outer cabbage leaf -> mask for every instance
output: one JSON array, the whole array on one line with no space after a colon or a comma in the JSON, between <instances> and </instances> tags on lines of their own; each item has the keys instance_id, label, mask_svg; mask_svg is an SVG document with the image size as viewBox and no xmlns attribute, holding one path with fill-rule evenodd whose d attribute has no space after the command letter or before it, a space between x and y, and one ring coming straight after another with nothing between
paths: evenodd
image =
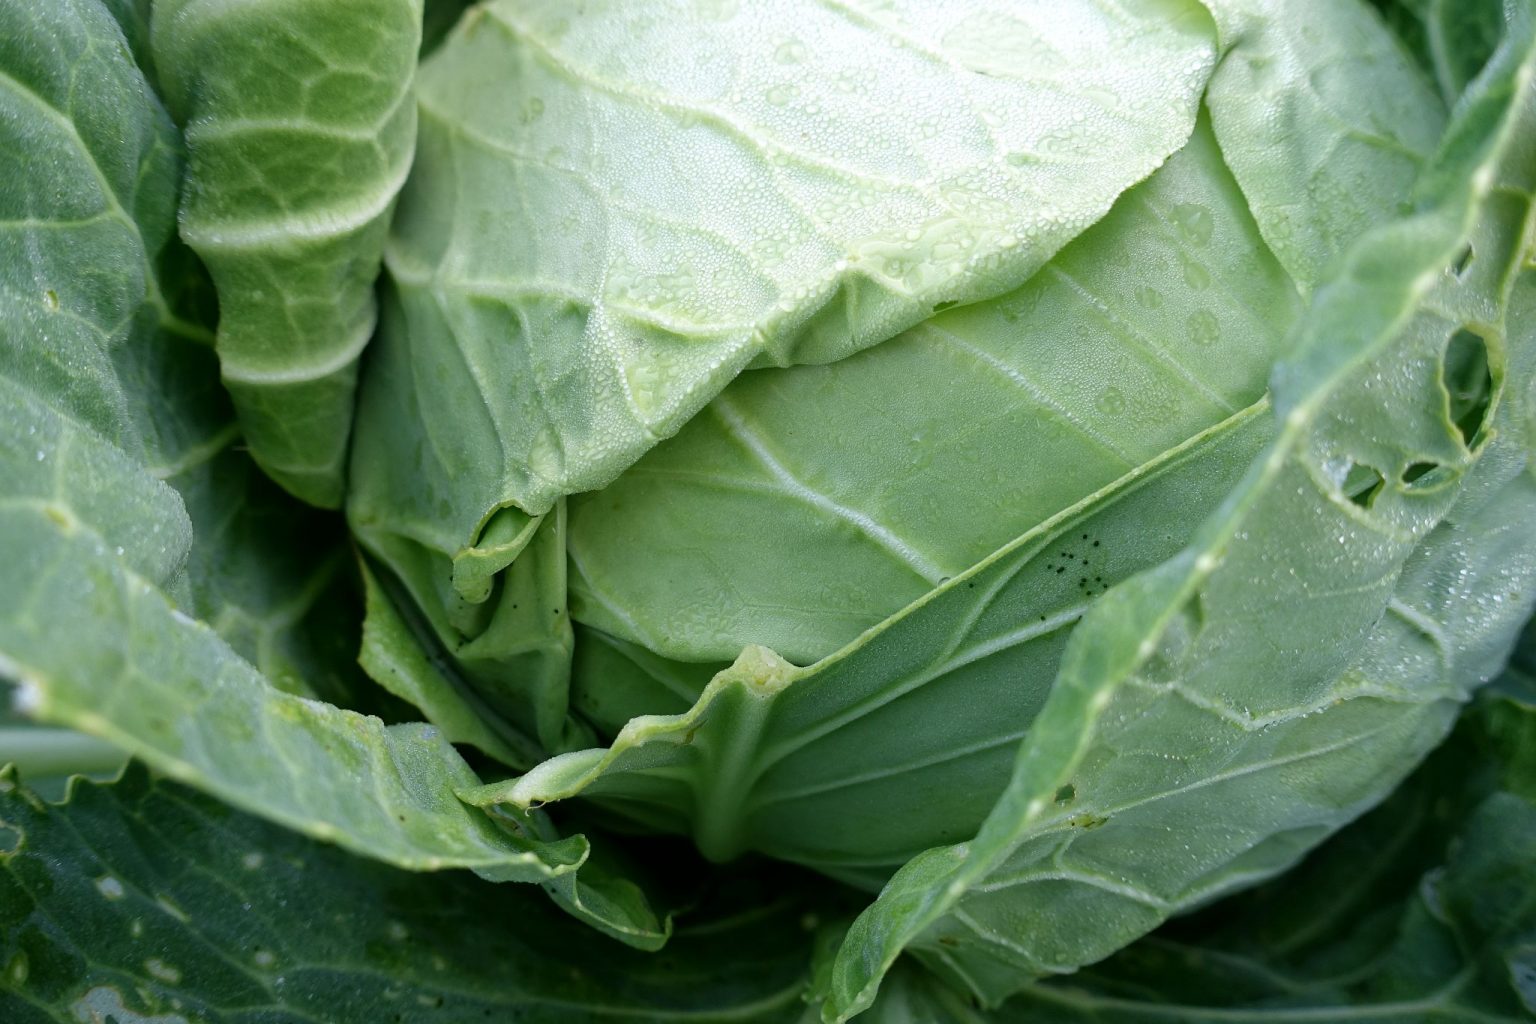
<instances>
[{"instance_id":1,"label":"outer cabbage leaf","mask_svg":"<svg viewBox=\"0 0 1536 1024\"><path fill-rule=\"evenodd\" d=\"M172 208L166 201L177 172L173 134L130 65L117 54L121 37L105 13L88 4L68 3L50 12L13 4L0 11L5 46L0 51L0 160L7 161L0 193L0 474L6 496L69 488L80 512L101 526L136 568L166 585L173 584L189 540L188 523L172 492L150 480L139 480L127 453L147 457L144 411L121 384L120 373L138 364L129 342L146 322L174 321L153 277L152 262L173 231ZM23 760L41 773L98 770L118 761L99 742L64 730L41 730L11 718L0 741L0 758ZM114 479L127 485L114 494L102 493ZM60 458L75 471L58 474ZM94 477L103 489L78 484Z\"/></svg>"},{"instance_id":2,"label":"outer cabbage leaf","mask_svg":"<svg viewBox=\"0 0 1536 1024\"><path fill-rule=\"evenodd\" d=\"M1000 1009L998 1021L1114 1021L1319 1020L1467 1021L1526 1020L1536 1009L1529 978L1536 937L1536 802L1536 777L1528 750L1507 740L1536 734L1536 708L1504 697L1500 681L1464 715L1453 738L1383 805L1342 832L1291 873L1137 943L1103 964L1066 980L1035 986ZM1528 657L1536 631L1528 630L1525 646Z\"/></svg>"},{"instance_id":3,"label":"outer cabbage leaf","mask_svg":"<svg viewBox=\"0 0 1536 1024\"><path fill-rule=\"evenodd\" d=\"M1262 233L1282 264L1305 289L1317 284L1332 261L1364 230L1401 214L1400 205L1440 140L1447 105L1364 0L1207 0L1220 32L1223 56L1205 97L1222 149L1249 202Z\"/></svg>"},{"instance_id":4,"label":"outer cabbage leaf","mask_svg":"<svg viewBox=\"0 0 1536 1024\"><path fill-rule=\"evenodd\" d=\"M1495 482L1473 478L1466 492L1471 509L1455 507L1460 483L1489 442L1482 430L1467 438L1453 419L1440 368L1452 335L1469 327L1485 338L1492 366L1522 365L1529 332L1504 337L1502 300L1530 245L1535 44L1531 8L1515 7L1507 39L1468 97L1419 187L1419 212L1366 234L1320 289L1275 377L1279 431L1273 443L1182 555L1105 595L1073 633L1054 690L1021 748L1012 783L974 840L914 857L852 928L838 963L825 1016L841 1020L868 1004L884 971L907 945L984 999L998 1001L1034 974L1070 969L1107 954L1175 909L1282 869L1310 844L1386 794L1403 769L1439 740L1456 697L1493 671L1479 655L1511 640L1532 592L1530 554L1486 569L1511 589L1503 603L1464 596L1454 578L1433 574L1430 589L1455 616L1392 601L1399 579L1412 588L1411 554L1438 524L1476 515L1512 475L1528 490L1528 368L1498 399L1512 457L1490 457ZM1046 899L1078 920L1090 913L1100 926L1070 935L1042 927ZM1370 467L1382 480L1357 503L1343 488L1352 467ZM1378 622L1397 632L1381 675L1369 668ZM1124 827L1126 842L1076 840L1076 834L1109 835ZM1463 629L1474 641L1463 660L1451 629ZM1180 828L1198 824L1200 842L1185 844ZM1167 738L1176 734L1185 748L1170 760ZM1075 831L1068 817L1091 814Z\"/></svg>"},{"instance_id":5,"label":"outer cabbage leaf","mask_svg":"<svg viewBox=\"0 0 1536 1024\"><path fill-rule=\"evenodd\" d=\"M149 476L165 481L186 501L190 538L170 494L134 473L128 490L160 505L147 519L148 537L124 534L110 506L125 497L89 472L55 478L55 485L79 485L71 498L77 510L99 502L103 511L93 517L131 560L142 544L168 543L154 575L185 609L206 618L279 685L308 694L345 695L364 704L344 624L347 602L336 525L319 523L272 493L243 455L229 450L239 441L211 350L212 294L200 264L175 240L172 199L180 167L174 130L114 48L110 27L89 6L61 7L52 20L10 24L7 37L52 55L48 63L8 54L9 100L19 104L7 153L31 153L32 163L10 174L4 251L11 284L7 296L5 388L14 389L12 438L25 436L5 479L19 488L64 450L94 451L93 460L111 459L92 432L144 460ZM0 741L0 760L17 760L38 780L44 772L97 771L121 763L122 755L98 740L64 730L46 730L14 720ZM127 4L113 11L142 59L148 6ZM64 184L86 208L58 209L45 190ZM117 137L95 121L105 109L119 114ZM103 188L93 195L89 183L99 173ZM37 174L39 161L53 176Z\"/></svg>"},{"instance_id":6,"label":"outer cabbage leaf","mask_svg":"<svg viewBox=\"0 0 1536 1024\"><path fill-rule=\"evenodd\" d=\"M478 780L440 736L421 726L386 728L380 720L279 691L214 631L186 614L204 600L227 614L242 606L271 612L271 597L292 593L291 578L224 571L252 553L245 544L222 537L217 527L251 513L193 479L233 440L202 331L180 313L198 307L198 275L171 242L180 146L174 127L132 64L118 24L98 4L69 0L44 12L19 4L0 7L0 101L5 108L3 154L28 156L0 181L0 284L6 295L0 310L0 480L0 672L16 683L18 708L51 723L79 728L272 817L386 859L419 867L473 865L494 876L544 880L575 867L585 852L580 840L551 843L514 832L456 800L451 789ZM285 662L255 638L225 623L233 638L267 664ZM188 562L195 517L212 545ZM196 516L160 477L187 488ZM325 681L308 661L297 667L317 686ZM281 621L267 635L291 637Z\"/></svg>"},{"instance_id":7,"label":"outer cabbage leaf","mask_svg":"<svg viewBox=\"0 0 1536 1024\"><path fill-rule=\"evenodd\" d=\"M206 262L218 287L221 310L218 346L224 381L234 399L252 455L282 485L308 502L340 506L359 355L376 327L374 286L393 202L411 164L416 122L413 82L422 18L421 0L369 0L363 3L317 4L301 0L164 0L153 5L152 42L166 97L185 129L189 161L181 218L181 234Z\"/></svg>"},{"instance_id":8,"label":"outer cabbage leaf","mask_svg":"<svg viewBox=\"0 0 1536 1024\"><path fill-rule=\"evenodd\" d=\"M1512 779L1508 759L1489 755L1499 733L1536 727L1536 715L1507 701L1488 701L1465 717L1455 739L1431 758L1389 801L1339 834L1297 868L1254 892L1228 900L1132 945L1099 967L1032 987L988 1012L909 962L898 966L861 1022L903 1024L1117 1024L1317 1021L1338 1024L1370 1020L1480 1024L1527 1021L1536 1007L1528 981L1536 934L1536 805L1499 785Z\"/></svg>"},{"instance_id":9,"label":"outer cabbage leaf","mask_svg":"<svg viewBox=\"0 0 1536 1024\"><path fill-rule=\"evenodd\" d=\"M611 943L553 910L539 893L518 887L492 886L466 874L412 875L310 840L135 768L116 786L76 783L67 805L46 805L19 785L12 771L0 775L0 1017L10 1024L77 1024L82 1020L176 1024L309 1019L335 1024L369 1024L397 1020L455 1022L510 1020L548 1024L613 1020L783 1022L798 1020L809 944L803 921L810 903L779 878L723 880L664 954L647 956Z\"/></svg>"}]
</instances>

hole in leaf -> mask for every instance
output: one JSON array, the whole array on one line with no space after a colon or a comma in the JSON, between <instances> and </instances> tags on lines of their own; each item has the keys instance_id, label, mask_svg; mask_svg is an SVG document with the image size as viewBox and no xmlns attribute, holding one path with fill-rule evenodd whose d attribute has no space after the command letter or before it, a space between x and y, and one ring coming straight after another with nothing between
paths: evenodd
<instances>
[{"instance_id":1,"label":"hole in leaf","mask_svg":"<svg viewBox=\"0 0 1536 1024\"><path fill-rule=\"evenodd\" d=\"M1472 448L1479 441L1493 393L1493 385L1486 343L1479 335L1462 328L1448 342L1441 364L1442 382L1449 399L1449 417L1460 433L1463 443Z\"/></svg>"},{"instance_id":2,"label":"hole in leaf","mask_svg":"<svg viewBox=\"0 0 1536 1024\"><path fill-rule=\"evenodd\" d=\"M1342 492L1357 506L1367 509L1371 508L1385 484L1384 475L1372 466L1357 463L1352 465L1341 485Z\"/></svg>"},{"instance_id":3,"label":"hole in leaf","mask_svg":"<svg viewBox=\"0 0 1536 1024\"><path fill-rule=\"evenodd\" d=\"M933 304L933 313L937 313L952 308L958 304L958 300L946 300Z\"/></svg>"},{"instance_id":4,"label":"hole in leaf","mask_svg":"<svg viewBox=\"0 0 1536 1024\"><path fill-rule=\"evenodd\" d=\"M1402 483L1408 487L1421 489L1430 486L1439 477L1430 475L1441 468L1438 464L1430 462L1416 462L1409 465L1402 473Z\"/></svg>"},{"instance_id":5,"label":"hole in leaf","mask_svg":"<svg viewBox=\"0 0 1536 1024\"><path fill-rule=\"evenodd\" d=\"M1475 253L1472 244L1467 244L1451 264L1451 272L1459 279L1463 278L1474 259Z\"/></svg>"},{"instance_id":6,"label":"hole in leaf","mask_svg":"<svg viewBox=\"0 0 1536 1024\"><path fill-rule=\"evenodd\" d=\"M1067 783L1060 787L1057 791L1054 798L1056 803L1067 803L1074 799L1076 795L1075 787L1072 783Z\"/></svg>"}]
</instances>

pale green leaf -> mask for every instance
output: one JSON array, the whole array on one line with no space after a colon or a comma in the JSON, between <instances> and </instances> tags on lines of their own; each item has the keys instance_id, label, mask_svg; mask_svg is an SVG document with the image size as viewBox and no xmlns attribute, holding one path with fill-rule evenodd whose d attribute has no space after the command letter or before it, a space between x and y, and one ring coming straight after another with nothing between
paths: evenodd
<instances>
[{"instance_id":1,"label":"pale green leaf","mask_svg":"<svg viewBox=\"0 0 1536 1024\"><path fill-rule=\"evenodd\" d=\"M422 136L386 254L401 313L387 318L360 406L348 512L360 537L377 551L395 539L453 558L506 506L541 515L562 495L603 485L685 422L747 366L831 361L880 342L943 306L989 297L1016 286L1187 139L1213 51L1209 22L1197 5L1175 0L1004 9L983 0L951 5L796 2L767 5L604 4L573 14L565 3L492 3L473 10L421 71Z\"/></svg>"},{"instance_id":2,"label":"pale green leaf","mask_svg":"<svg viewBox=\"0 0 1536 1024\"><path fill-rule=\"evenodd\" d=\"M1479 680L1474 659L1462 669L1437 613L1391 599L1416 545L1446 517L1487 436L1464 437L1451 416L1439 364L1457 328L1472 327L1485 337L1492 365L1529 337L1502 335L1502 301L1530 230L1533 28L1529 6L1517 10L1502 51L1454 123L1420 187L1422 212L1367 233L1316 297L1276 375L1279 435L1183 554L1104 596L1072 635L1054 689L1020 752L1012 783L973 842L929 851L906 865L848 934L825 1015L841 1021L869 1003L884 971L908 945L985 999L1000 1000L1036 973L1067 970L1106 954L1177 908L1281 869L1310 844L1382 796L1396 780L1384 765L1408 766L1437 740L1458 694ZM1516 598L1500 607L1435 580L1475 638L1511 642L1531 590L1527 528L1512 571ZM1381 655L1365 644L1366 659L1386 658L1386 675L1351 669L1351 655L1379 623L1399 634ZM1134 833L1096 858L1066 856L1080 834L1115 827ZM1090 931L1048 930L1047 898L1065 915L1100 922ZM1358 496L1342 489L1352 467L1370 467L1382 485ZM1493 457L1492 472L1529 489L1522 465ZM1460 257L1470 243L1479 259L1459 275ZM1168 735L1185 737L1185 750L1168 751ZM1473 482L1473 509L1489 489Z\"/></svg>"},{"instance_id":3,"label":"pale green leaf","mask_svg":"<svg viewBox=\"0 0 1536 1024\"><path fill-rule=\"evenodd\" d=\"M1203 517L1218 505L1267 438L1267 403L1261 400L1052 517L843 650L809 667L794 667L767 649L754 647L709 683L693 707L679 715L636 717L621 729L611 749L576 752L551 759L514 782L488 788L479 799L526 805L581 794L653 828L690 833L709 856L727 858L750 848L807 865L872 888L909 857L927 847L971 834L1002 790L1016 746L1045 698L1069 630L1093 602L1078 577L1057 572L1070 552L1108 586L1173 555ZM588 700L622 693L647 660L631 653L628 676L591 686ZM1147 535L1148 520L1173 524L1168 531Z\"/></svg>"},{"instance_id":4,"label":"pale green leaf","mask_svg":"<svg viewBox=\"0 0 1536 1024\"><path fill-rule=\"evenodd\" d=\"M1205 0L1220 28L1223 56L1205 97L1225 156L1248 199L1263 236L1298 283L1309 290L1320 281L1330 262L1364 231L1400 214L1400 205L1442 135L1446 104L1365 0Z\"/></svg>"},{"instance_id":5,"label":"pale green leaf","mask_svg":"<svg viewBox=\"0 0 1536 1024\"><path fill-rule=\"evenodd\" d=\"M1248 894L1225 901L1126 949L1097 968L1029 989L988 1017L999 1022L1217 1022L1323 1021L1466 1022L1525 1021L1535 1009L1527 980L1535 933L1536 804L1511 790L1523 751L1500 743L1500 737L1536 728L1533 712L1500 698L1480 700L1465 714L1455 734L1386 803L1347 828L1291 872Z\"/></svg>"},{"instance_id":6,"label":"pale green leaf","mask_svg":"<svg viewBox=\"0 0 1536 1024\"><path fill-rule=\"evenodd\" d=\"M662 655L689 661L729 661L748 643L767 646L800 665L822 658L1039 524L1259 399L1286 330L1301 308L1293 286L1267 252L1204 119L1187 145L1022 287L997 299L942 313L882 345L831 365L747 373L685 427L605 489L571 499L572 615L579 621ZM1103 553L1074 549L1073 558L1058 562L1079 600L1104 590Z\"/></svg>"},{"instance_id":7,"label":"pale green leaf","mask_svg":"<svg viewBox=\"0 0 1536 1024\"><path fill-rule=\"evenodd\" d=\"M185 126L189 162L181 216L181 234L207 263L218 288L221 314L217 341L221 366L255 459L279 482L306 501L332 507L341 504L343 467L352 419L358 357L375 329L374 284L393 202L411 163L416 121L413 79L421 28L421 0L376 0L339 4L290 0L164 0L154 6L151 41L171 109Z\"/></svg>"}]
</instances>

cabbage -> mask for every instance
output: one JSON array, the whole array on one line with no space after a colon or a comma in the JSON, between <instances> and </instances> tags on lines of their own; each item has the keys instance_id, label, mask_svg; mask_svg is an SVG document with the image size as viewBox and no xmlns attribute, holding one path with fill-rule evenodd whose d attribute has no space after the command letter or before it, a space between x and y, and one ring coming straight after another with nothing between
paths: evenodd
<instances>
[{"instance_id":1,"label":"cabbage","mask_svg":"<svg viewBox=\"0 0 1536 1024\"><path fill-rule=\"evenodd\" d=\"M1536 1007L1536 335L1536 2L1479 0L646 1L0 0L0 686L0 1019L22 1021L781 1021L1522 1020Z\"/></svg>"}]
</instances>

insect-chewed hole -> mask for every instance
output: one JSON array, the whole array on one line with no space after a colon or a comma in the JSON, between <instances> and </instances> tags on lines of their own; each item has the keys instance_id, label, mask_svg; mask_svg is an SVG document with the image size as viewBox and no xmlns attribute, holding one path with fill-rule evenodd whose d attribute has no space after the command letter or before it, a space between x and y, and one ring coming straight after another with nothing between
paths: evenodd
<instances>
[{"instance_id":1,"label":"insect-chewed hole","mask_svg":"<svg viewBox=\"0 0 1536 1024\"><path fill-rule=\"evenodd\" d=\"M1414 462L1405 468L1401 477L1402 483L1406 488L1416 490L1424 490L1434 486L1442 481L1448 471L1439 464L1431 462Z\"/></svg>"},{"instance_id":2,"label":"insect-chewed hole","mask_svg":"<svg viewBox=\"0 0 1536 1024\"><path fill-rule=\"evenodd\" d=\"M1472 447L1479 441L1493 393L1493 382L1489 367L1487 345L1483 338L1464 328L1455 333L1448 343L1441 360L1441 377L1449 402L1449 415L1467 446Z\"/></svg>"},{"instance_id":3,"label":"insect-chewed hole","mask_svg":"<svg viewBox=\"0 0 1536 1024\"><path fill-rule=\"evenodd\" d=\"M1356 463L1349 470L1341 486L1342 492L1357 506L1367 509L1372 507L1377 497L1385 485L1384 473L1369 465Z\"/></svg>"},{"instance_id":4,"label":"insect-chewed hole","mask_svg":"<svg viewBox=\"0 0 1536 1024\"><path fill-rule=\"evenodd\" d=\"M1453 261L1450 267L1453 274L1459 279L1463 278L1475 257L1475 251L1472 245L1468 244L1461 251Z\"/></svg>"}]
</instances>

